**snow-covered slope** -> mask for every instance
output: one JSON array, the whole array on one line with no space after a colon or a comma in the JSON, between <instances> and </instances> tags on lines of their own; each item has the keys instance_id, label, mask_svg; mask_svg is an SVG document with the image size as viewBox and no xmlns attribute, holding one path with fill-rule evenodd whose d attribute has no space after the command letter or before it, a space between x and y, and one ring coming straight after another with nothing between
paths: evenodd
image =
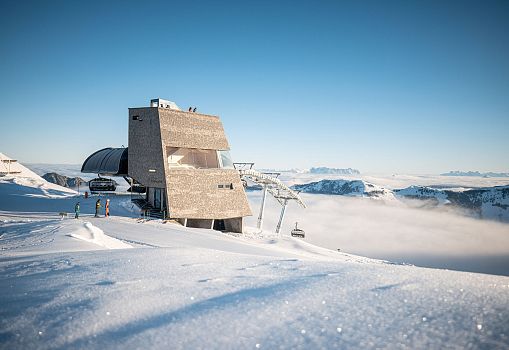
<instances>
[{"instance_id":1,"label":"snow-covered slope","mask_svg":"<svg viewBox=\"0 0 509 350\"><path fill-rule=\"evenodd\" d=\"M16 161L0 152L0 174L7 173L11 173L3 176L7 177L5 178L10 178L16 176L16 177L31 178L35 179L40 177L35 173Z\"/></svg>"},{"instance_id":2,"label":"snow-covered slope","mask_svg":"<svg viewBox=\"0 0 509 350\"><path fill-rule=\"evenodd\" d=\"M415 199L426 200L430 200L434 202L434 204L445 204L450 203L448 196L445 190L428 187L418 186L410 186L410 187L403 189L398 190L394 190L394 192L397 196L402 197Z\"/></svg>"},{"instance_id":3,"label":"snow-covered slope","mask_svg":"<svg viewBox=\"0 0 509 350\"><path fill-rule=\"evenodd\" d=\"M47 213L0 211L0 349L85 349L93 348L126 349L138 348L165 349L286 348L298 349L421 348L508 348L509 341L509 277L430 269L394 264L321 248L291 237L276 238L269 233L236 236L210 230L184 228L176 224L115 216L115 207L111 218L95 218L86 213L82 219L61 219L47 209L73 204L76 198L35 197L20 195L24 208L39 208ZM23 194L23 186L11 183L8 189ZM5 197L0 196L0 207L6 208ZM84 213L89 212L84 201Z\"/></svg>"},{"instance_id":4,"label":"snow-covered slope","mask_svg":"<svg viewBox=\"0 0 509 350\"><path fill-rule=\"evenodd\" d=\"M132 248L132 246L119 240L104 234L104 232L100 229L91 224L90 222L86 221L83 225L69 234L69 236L104 247L110 249L121 249Z\"/></svg>"},{"instance_id":5,"label":"snow-covered slope","mask_svg":"<svg viewBox=\"0 0 509 350\"><path fill-rule=\"evenodd\" d=\"M405 348L482 347L503 348L509 345L509 278L505 277L436 270L389 264L330 251L326 254L314 253L295 239L239 239L213 231L182 228L172 224L142 223L127 218L85 219L105 233L139 248L110 251L70 252L89 243L60 234L80 224L74 220L51 220L41 215L28 220L20 218L1 224L2 240L10 239L0 254L0 281L2 348L155 348L159 349L280 348ZM31 245L20 246L27 236L36 236ZM54 254L53 242L60 244L61 251ZM44 239L37 235L48 226ZM13 227L18 237L10 237ZM12 214L4 213L4 220Z\"/></svg>"},{"instance_id":6,"label":"snow-covered slope","mask_svg":"<svg viewBox=\"0 0 509 350\"><path fill-rule=\"evenodd\" d=\"M48 182L44 179L18 162L10 163L9 168L6 162L12 159L1 153L0 154L0 163L5 169L1 170L7 172L8 168L11 173L0 176L0 196L7 196L9 192L19 196L40 197L45 197L60 198L74 195L78 193L73 190Z\"/></svg>"}]
</instances>

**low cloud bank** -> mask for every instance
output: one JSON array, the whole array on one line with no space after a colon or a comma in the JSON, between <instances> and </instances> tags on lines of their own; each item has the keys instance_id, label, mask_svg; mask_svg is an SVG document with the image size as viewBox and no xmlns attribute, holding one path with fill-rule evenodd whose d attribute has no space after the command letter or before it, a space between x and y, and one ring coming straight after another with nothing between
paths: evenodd
<instances>
[{"instance_id":1,"label":"low cloud bank","mask_svg":"<svg viewBox=\"0 0 509 350\"><path fill-rule=\"evenodd\" d=\"M303 210L292 203L288 209L282 234L288 235L297 220L300 228L306 231L306 241L327 248L365 256L431 267L439 267L459 270L509 275L509 224L471 218L464 216L451 210L413 208L400 203L384 203L368 199L336 196L302 194L308 208ZM273 230L277 223L281 206L272 198L268 198L264 228ZM249 193L254 215L246 223L252 226L256 225L260 200L260 193Z\"/></svg>"}]
</instances>

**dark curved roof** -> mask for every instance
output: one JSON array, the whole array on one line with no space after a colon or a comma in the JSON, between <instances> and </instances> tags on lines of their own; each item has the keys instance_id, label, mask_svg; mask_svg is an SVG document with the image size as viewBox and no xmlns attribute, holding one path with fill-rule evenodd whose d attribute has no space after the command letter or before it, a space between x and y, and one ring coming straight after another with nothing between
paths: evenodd
<instances>
[{"instance_id":1,"label":"dark curved roof","mask_svg":"<svg viewBox=\"0 0 509 350\"><path fill-rule=\"evenodd\" d=\"M91 173L115 176L127 176L128 166L128 148L104 148L90 155L84 162L81 169L81 173Z\"/></svg>"}]
</instances>

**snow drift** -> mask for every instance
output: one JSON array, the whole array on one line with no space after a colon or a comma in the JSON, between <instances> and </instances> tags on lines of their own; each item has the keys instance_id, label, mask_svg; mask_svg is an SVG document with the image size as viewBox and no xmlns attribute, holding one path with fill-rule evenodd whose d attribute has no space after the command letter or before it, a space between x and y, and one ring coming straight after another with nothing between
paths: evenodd
<instances>
[{"instance_id":1,"label":"snow drift","mask_svg":"<svg viewBox=\"0 0 509 350\"><path fill-rule=\"evenodd\" d=\"M93 243L108 249L121 249L132 248L132 246L117 239L104 234L103 230L93 225L89 222L84 222L81 228L69 234L72 237L83 240L87 242Z\"/></svg>"}]
</instances>

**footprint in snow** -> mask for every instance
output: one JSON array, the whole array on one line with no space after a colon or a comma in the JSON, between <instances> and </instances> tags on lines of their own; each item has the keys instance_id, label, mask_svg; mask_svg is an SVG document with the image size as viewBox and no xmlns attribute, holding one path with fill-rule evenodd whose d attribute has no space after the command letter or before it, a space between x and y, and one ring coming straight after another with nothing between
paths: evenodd
<instances>
[{"instance_id":1,"label":"footprint in snow","mask_svg":"<svg viewBox=\"0 0 509 350\"><path fill-rule=\"evenodd\" d=\"M95 284L95 285L102 286L112 285L116 283L114 281L104 280L105 281L100 281L96 283Z\"/></svg>"},{"instance_id":2,"label":"footprint in snow","mask_svg":"<svg viewBox=\"0 0 509 350\"><path fill-rule=\"evenodd\" d=\"M225 281L226 279L227 278L219 277L217 278L210 278L206 279L198 280L199 283L216 282L221 281Z\"/></svg>"}]
</instances>

